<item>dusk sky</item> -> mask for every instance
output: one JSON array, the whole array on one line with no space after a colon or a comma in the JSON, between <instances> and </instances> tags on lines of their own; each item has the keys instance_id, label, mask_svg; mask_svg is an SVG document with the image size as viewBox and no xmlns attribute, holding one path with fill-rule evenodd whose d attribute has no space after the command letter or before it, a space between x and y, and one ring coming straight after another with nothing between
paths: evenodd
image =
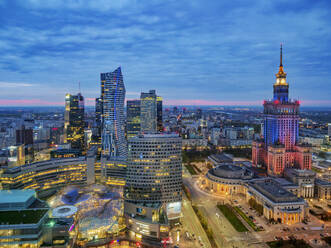
<instances>
[{"instance_id":1,"label":"dusk sky","mask_svg":"<svg viewBox=\"0 0 331 248\"><path fill-rule=\"evenodd\" d=\"M196 104L213 105L261 105L263 100L272 96L272 88L279 65L279 44L284 43L284 67L290 87L291 98L299 99L306 106L331 106L331 1L307 0L268 1L264 0L247 1L195 0L95 0L91 1L73 0L0 0L0 106L27 105L64 105L65 93L77 94L79 81L82 93L89 105L94 104L93 98L100 96L100 72L111 72L121 65L128 99L138 98L141 91L153 89L164 98L165 104L188 105Z\"/></svg>"}]
</instances>

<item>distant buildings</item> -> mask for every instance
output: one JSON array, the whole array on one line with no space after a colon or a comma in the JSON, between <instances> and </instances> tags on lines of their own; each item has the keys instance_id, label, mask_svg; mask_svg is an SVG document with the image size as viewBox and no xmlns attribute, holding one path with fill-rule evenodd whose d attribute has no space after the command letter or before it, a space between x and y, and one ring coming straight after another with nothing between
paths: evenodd
<instances>
[{"instance_id":1,"label":"distant buildings","mask_svg":"<svg viewBox=\"0 0 331 248\"><path fill-rule=\"evenodd\" d=\"M220 145L225 146L231 147L250 146L252 142L254 135L254 128L245 126L246 127L226 127L222 129L222 132L220 140Z\"/></svg>"},{"instance_id":2,"label":"distant buildings","mask_svg":"<svg viewBox=\"0 0 331 248\"><path fill-rule=\"evenodd\" d=\"M126 183L124 192L125 204L125 215L127 219L127 226L132 232L151 237L160 238L168 235L168 227L170 222L178 221L181 211L181 201L182 197L181 192L182 182L181 147L181 139L178 135L172 134L144 134L133 137L129 140L128 147L128 162Z\"/></svg>"},{"instance_id":3,"label":"distant buildings","mask_svg":"<svg viewBox=\"0 0 331 248\"><path fill-rule=\"evenodd\" d=\"M264 101L264 141L254 141L252 145L252 158L254 166L263 165L267 167L268 173L270 175L280 176L283 175L285 168L311 169L311 159L312 161L311 147L307 145L301 145L298 143L299 139L299 107L300 105L298 101L293 101L289 99L289 85L286 81L286 74L283 70L282 57L282 48L281 48L279 72L276 75L276 82L273 87L274 89L274 93L273 100L269 101Z\"/></svg>"},{"instance_id":4,"label":"distant buildings","mask_svg":"<svg viewBox=\"0 0 331 248\"><path fill-rule=\"evenodd\" d=\"M102 152L104 156L117 157L125 159L127 155L127 151L125 135L125 119L124 112L125 88L123 81L123 77L120 66L115 71L106 73L101 73L101 90L102 112Z\"/></svg>"},{"instance_id":5,"label":"distant buildings","mask_svg":"<svg viewBox=\"0 0 331 248\"><path fill-rule=\"evenodd\" d=\"M85 124L84 117L84 97L79 93L76 95L66 94L65 101L65 122L64 126L65 130L65 143L71 143L71 148L76 149L83 151L85 150L84 131Z\"/></svg>"},{"instance_id":6,"label":"distant buildings","mask_svg":"<svg viewBox=\"0 0 331 248\"><path fill-rule=\"evenodd\" d=\"M152 133L163 132L163 113L162 98L159 96L157 96L155 90L151 90L147 93L141 93L140 100L127 100L127 137L128 139L140 133Z\"/></svg>"}]
</instances>

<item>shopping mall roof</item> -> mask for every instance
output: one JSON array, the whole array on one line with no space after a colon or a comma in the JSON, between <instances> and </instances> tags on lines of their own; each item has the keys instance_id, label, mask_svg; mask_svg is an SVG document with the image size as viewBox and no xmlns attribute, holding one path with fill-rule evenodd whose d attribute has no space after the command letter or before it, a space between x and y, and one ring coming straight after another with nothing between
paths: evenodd
<instances>
[{"instance_id":1,"label":"shopping mall roof","mask_svg":"<svg viewBox=\"0 0 331 248\"><path fill-rule=\"evenodd\" d=\"M25 189L27 190L1 190L0 193L0 206L3 204L11 204L24 203L28 201L31 197L35 198L35 190L29 189Z\"/></svg>"}]
</instances>

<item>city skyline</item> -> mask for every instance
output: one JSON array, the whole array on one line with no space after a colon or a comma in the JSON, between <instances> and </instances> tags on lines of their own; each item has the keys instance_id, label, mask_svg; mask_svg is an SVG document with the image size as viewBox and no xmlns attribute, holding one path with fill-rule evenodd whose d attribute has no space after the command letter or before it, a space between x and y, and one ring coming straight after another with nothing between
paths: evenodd
<instances>
[{"instance_id":1,"label":"city skyline","mask_svg":"<svg viewBox=\"0 0 331 248\"><path fill-rule=\"evenodd\" d=\"M289 72L288 79L295 94L289 97L301 100L302 106L330 106L330 58L329 47L330 35L327 30L330 23L328 18L330 2L324 1L311 1L267 3L260 1L248 4L243 1L232 3L166 2L153 1L146 5L127 0L116 3L109 3L100 0L86 5L81 1L38 1L1 1L0 6L1 18L0 49L2 53L0 74L1 78L0 106L9 106L64 105L63 99L66 93L77 94L79 80L87 106L92 105L99 92L98 76L101 72L122 66L128 91L126 99L138 99L140 92L155 88L164 99L164 105L246 105L259 106L265 97L271 98L273 76L276 72L274 65L278 63L278 51L279 43L284 42L285 60L285 70ZM243 31L243 23L247 23Z\"/></svg>"}]
</instances>

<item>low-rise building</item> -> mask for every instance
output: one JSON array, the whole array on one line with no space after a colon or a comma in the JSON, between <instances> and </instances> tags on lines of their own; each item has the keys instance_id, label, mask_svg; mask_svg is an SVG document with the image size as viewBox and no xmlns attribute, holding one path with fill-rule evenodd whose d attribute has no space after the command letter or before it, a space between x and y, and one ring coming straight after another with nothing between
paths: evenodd
<instances>
[{"instance_id":1,"label":"low-rise building","mask_svg":"<svg viewBox=\"0 0 331 248\"><path fill-rule=\"evenodd\" d=\"M318 199L327 200L331 200L331 183L327 181L318 179L316 179L315 182L315 195Z\"/></svg>"},{"instance_id":2,"label":"low-rise building","mask_svg":"<svg viewBox=\"0 0 331 248\"><path fill-rule=\"evenodd\" d=\"M46 222L48 218L48 213L49 209L46 203L36 198L36 192L33 190L4 190L0 192L0 247L4 248L21 247L26 247L35 248L40 247L43 242L43 226Z\"/></svg>"},{"instance_id":3,"label":"low-rise building","mask_svg":"<svg viewBox=\"0 0 331 248\"><path fill-rule=\"evenodd\" d=\"M300 222L305 218L306 214L307 204L305 200L296 196L292 193L283 188L280 184L273 180L269 178L265 179L253 180L248 183L247 187L247 191L246 198L247 202L252 201L261 206L263 216L270 220L274 220L284 224L294 224Z\"/></svg>"},{"instance_id":4,"label":"low-rise building","mask_svg":"<svg viewBox=\"0 0 331 248\"><path fill-rule=\"evenodd\" d=\"M309 198L313 198L314 196L314 186L316 173L311 170L290 169L286 169L284 173L285 177L289 180L294 184L298 186L298 190L296 194L298 197Z\"/></svg>"},{"instance_id":5,"label":"low-rise building","mask_svg":"<svg viewBox=\"0 0 331 248\"><path fill-rule=\"evenodd\" d=\"M233 164L227 163L223 163L214 168L210 169L206 175L205 179L205 185L206 189L217 194L224 195L245 194L246 192L246 187L245 185L248 181L253 178L253 173L245 167L240 167Z\"/></svg>"}]
</instances>

